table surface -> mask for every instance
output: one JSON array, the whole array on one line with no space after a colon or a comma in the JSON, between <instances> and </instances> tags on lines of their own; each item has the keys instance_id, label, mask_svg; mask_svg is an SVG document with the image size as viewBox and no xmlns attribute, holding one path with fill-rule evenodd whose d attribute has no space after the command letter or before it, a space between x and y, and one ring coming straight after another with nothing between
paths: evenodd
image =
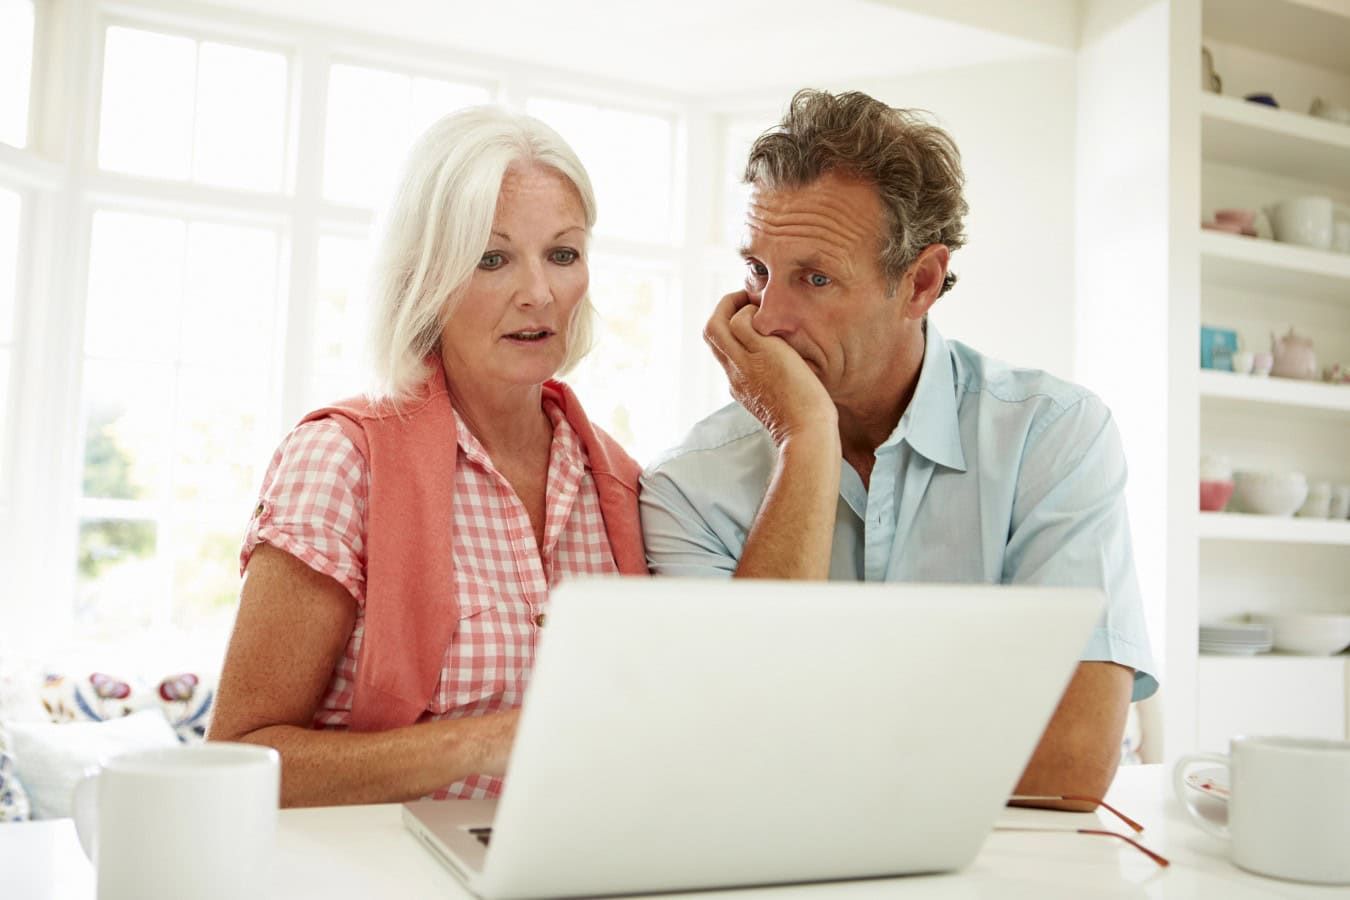
<instances>
[{"instance_id":1,"label":"table surface","mask_svg":"<svg viewBox=\"0 0 1350 900\"><path fill-rule=\"evenodd\" d=\"M871 897L903 893L908 898L961 898L1212 898L1218 900L1283 897L1350 897L1350 887L1323 887L1280 881L1246 873L1228 862L1225 845L1194 827L1171 793L1170 780L1162 765L1122 767L1107 800L1146 826L1140 841L1171 859L1173 865L1163 869L1123 842L1088 834L993 832L970 868L953 874L685 894L681 898L774 897ZM470 897L455 877L445 869L402 827L399 804L282 810L272 897L334 900L391 896L445 900ZM80 848L70 819L0 825L0 897L33 900L94 900L94 873ZM998 825L1041 827L1099 827L1125 831L1103 809L1094 815L1008 808L998 819Z\"/></svg>"}]
</instances>

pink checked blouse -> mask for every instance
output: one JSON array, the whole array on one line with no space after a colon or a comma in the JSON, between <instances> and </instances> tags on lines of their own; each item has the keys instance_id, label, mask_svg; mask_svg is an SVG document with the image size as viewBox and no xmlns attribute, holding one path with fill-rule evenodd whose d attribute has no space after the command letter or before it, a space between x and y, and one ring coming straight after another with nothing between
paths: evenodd
<instances>
[{"instance_id":1,"label":"pink checked blouse","mask_svg":"<svg viewBox=\"0 0 1350 900\"><path fill-rule=\"evenodd\" d=\"M522 502L455 411L458 438L453 531L454 576L461 620L443 660L439 683L423 721L471 716L519 707L532 669L538 633L546 615L549 589L569 575L617 573L583 446L557 405L546 398L543 406L554 427L546 489L546 513L542 554ZM355 672L364 629L366 512L369 470L363 458L334 421L320 420L299 425L281 442L264 477L258 507L241 549L241 569L262 540L285 551L343 585L357 602L356 624L312 722L317 728L345 729L349 726ZM434 799L496 797L501 788L501 779L473 775L433 793Z\"/></svg>"}]
</instances>

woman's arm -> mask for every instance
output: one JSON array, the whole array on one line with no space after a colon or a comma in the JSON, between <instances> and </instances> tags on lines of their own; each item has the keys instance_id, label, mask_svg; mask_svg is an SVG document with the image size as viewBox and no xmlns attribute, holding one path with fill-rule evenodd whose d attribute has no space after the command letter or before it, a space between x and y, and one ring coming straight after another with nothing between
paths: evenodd
<instances>
[{"instance_id":1,"label":"woman's arm","mask_svg":"<svg viewBox=\"0 0 1350 900\"><path fill-rule=\"evenodd\" d=\"M474 717L417 724L385 732L357 733L311 729L311 720L350 637L356 616L355 601L344 587L285 552L264 543L257 546L246 568L238 614L225 661L208 739L253 743L274 747L282 756L281 805L302 806L404 801L418 798L468 775L504 775L518 715L515 710Z\"/></svg>"}]
</instances>

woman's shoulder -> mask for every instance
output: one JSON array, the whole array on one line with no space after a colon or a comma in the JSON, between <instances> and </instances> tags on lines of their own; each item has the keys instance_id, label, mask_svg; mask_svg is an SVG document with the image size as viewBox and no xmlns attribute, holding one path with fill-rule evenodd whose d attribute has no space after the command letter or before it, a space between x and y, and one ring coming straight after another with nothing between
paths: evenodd
<instances>
[{"instance_id":1,"label":"woman's shoulder","mask_svg":"<svg viewBox=\"0 0 1350 900\"><path fill-rule=\"evenodd\" d=\"M303 419L281 441L274 456L274 468L293 470L338 471L346 464L364 469L364 455L357 443L337 419L327 416Z\"/></svg>"}]
</instances>

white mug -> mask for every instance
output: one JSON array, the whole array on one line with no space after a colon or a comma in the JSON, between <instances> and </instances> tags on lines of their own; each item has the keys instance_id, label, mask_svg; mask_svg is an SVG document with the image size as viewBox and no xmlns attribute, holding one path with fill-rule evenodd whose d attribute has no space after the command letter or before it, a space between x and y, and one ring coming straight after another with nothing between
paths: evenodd
<instances>
[{"instance_id":1,"label":"white mug","mask_svg":"<svg viewBox=\"0 0 1350 900\"><path fill-rule=\"evenodd\" d=\"M1174 789L1184 808L1203 830L1230 842L1233 863L1254 873L1285 879L1326 884L1350 884L1350 742L1311 738L1239 736L1230 741L1230 754L1200 753L1180 757L1173 770ZM1188 769L1204 761L1229 768L1228 824L1218 825L1198 813L1185 778Z\"/></svg>"},{"instance_id":2,"label":"white mug","mask_svg":"<svg viewBox=\"0 0 1350 900\"><path fill-rule=\"evenodd\" d=\"M202 745L135 751L115 756L88 772L75 787L72 811L82 848L96 867L98 900L218 900L258 896L270 890L270 862L279 804L280 760L276 750L246 744L210 743Z\"/></svg>"}]
</instances>

